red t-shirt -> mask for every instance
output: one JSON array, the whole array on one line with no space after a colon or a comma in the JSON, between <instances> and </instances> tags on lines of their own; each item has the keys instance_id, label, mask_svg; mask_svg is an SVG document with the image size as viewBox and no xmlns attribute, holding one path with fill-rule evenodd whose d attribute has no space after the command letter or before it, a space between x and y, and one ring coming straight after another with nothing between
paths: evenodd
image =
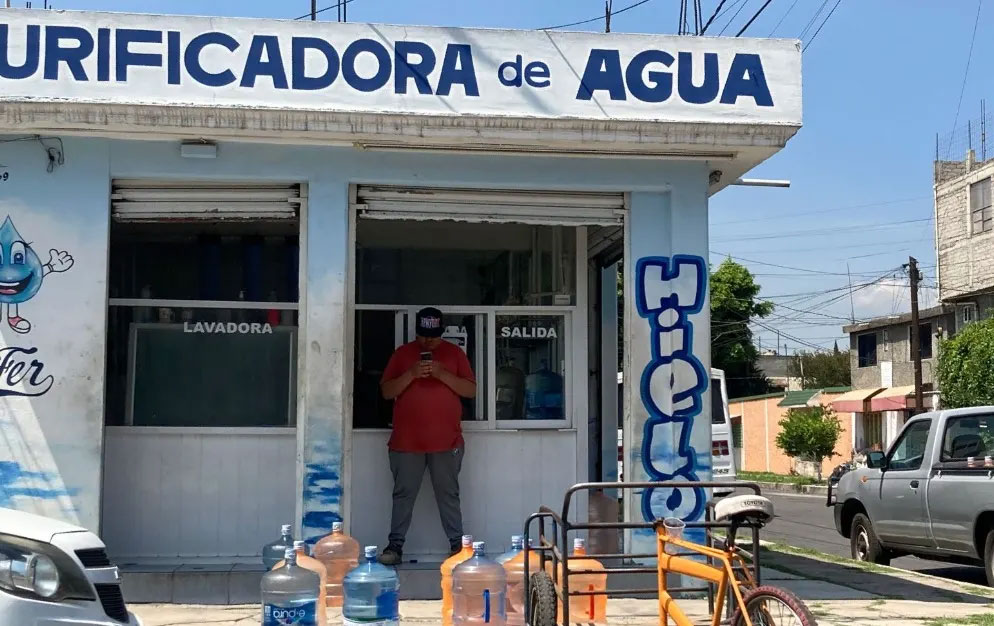
<instances>
[{"instance_id":1,"label":"red t-shirt","mask_svg":"<svg viewBox=\"0 0 994 626\"><path fill-rule=\"evenodd\" d=\"M434 378L417 378L394 400L393 415L393 431L388 446L392 451L430 453L449 450L463 445L461 426L463 406L459 396L443 382ZM460 348L443 340L432 352L434 360L460 378L476 381L467 357ZM397 378L419 361L423 348L415 341L402 346L395 351L385 369L382 380L387 381Z\"/></svg>"}]
</instances>

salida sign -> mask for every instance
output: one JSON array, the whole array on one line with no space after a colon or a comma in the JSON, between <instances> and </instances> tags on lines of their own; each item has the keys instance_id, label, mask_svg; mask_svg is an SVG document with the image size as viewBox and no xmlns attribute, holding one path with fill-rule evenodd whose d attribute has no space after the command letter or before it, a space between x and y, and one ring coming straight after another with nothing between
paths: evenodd
<instances>
[{"instance_id":1,"label":"salida sign","mask_svg":"<svg viewBox=\"0 0 994 626\"><path fill-rule=\"evenodd\" d=\"M800 55L794 41L727 40L675 37L393 27L356 24L305 24L269 21L105 14L5 11L0 24L0 75L4 98L23 96L102 101L133 101L160 104L232 104L382 112L481 113L509 115L702 119L715 112L733 113L742 121L800 122Z\"/></svg>"}]
</instances>

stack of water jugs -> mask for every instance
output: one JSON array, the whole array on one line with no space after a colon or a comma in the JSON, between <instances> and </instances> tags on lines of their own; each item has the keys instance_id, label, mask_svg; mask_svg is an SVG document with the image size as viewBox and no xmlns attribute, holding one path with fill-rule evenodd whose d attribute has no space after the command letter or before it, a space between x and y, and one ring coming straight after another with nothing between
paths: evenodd
<instances>
[{"instance_id":1,"label":"stack of water jugs","mask_svg":"<svg viewBox=\"0 0 994 626\"><path fill-rule=\"evenodd\" d=\"M362 565L358 561L358 543L343 533L341 523L335 523L331 534L315 543L313 557L308 555L305 542L292 540L290 525L283 526L280 539L263 548L263 560L269 572L262 580L262 626L294 624L300 626L325 625L327 607L342 607L343 626L389 626L399 624L399 583L396 571L377 563L377 546L366 546ZM524 626L524 587L525 575L523 540L519 535L511 538L511 550L492 560L485 555L485 544L467 535L462 538L462 550L445 561L441 566L442 626ZM594 595L570 599L571 616L583 617L575 621L605 623L606 596ZM585 591L602 591L606 585L606 575L577 575L576 586ZM590 559L583 559L573 563L575 569L603 569L599 562ZM538 554L530 556L528 576L540 568ZM582 557L585 553L582 540L577 540L573 557Z\"/></svg>"},{"instance_id":2,"label":"stack of water jugs","mask_svg":"<svg viewBox=\"0 0 994 626\"><path fill-rule=\"evenodd\" d=\"M341 522L335 522L331 534L318 541L314 546L313 557L308 555L305 542L292 540L290 525L283 525L280 539L263 548L263 561L269 572L262 579L262 626L314 626L327 624L327 607L342 607L342 623L346 626L370 625L387 626L399 623L398 601L399 583L395 571L376 562L377 547L366 547L364 563L358 563L358 542L344 534Z\"/></svg>"}]
</instances>

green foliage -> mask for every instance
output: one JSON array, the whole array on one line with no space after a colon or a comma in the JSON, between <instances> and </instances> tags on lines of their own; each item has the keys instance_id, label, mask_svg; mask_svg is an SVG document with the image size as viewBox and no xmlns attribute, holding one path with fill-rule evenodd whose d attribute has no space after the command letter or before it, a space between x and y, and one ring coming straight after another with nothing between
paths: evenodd
<instances>
[{"instance_id":1,"label":"green foliage","mask_svg":"<svg viewBox=\"0 0 994 626\"><path fill-rule=\"evenodd\" d=\"M814 460L818 462L825 458L836 455L834 450L843 427L831 407L823 406L790 409L786 418L779 421L780 431L776 438L776 445L790 457Z\"/></svg>"},{"instance_id":2,"label":"green foliage","mask_svg":"<svg viewBox=\"0 0 994 626\"><path fill-rule=\"evenodd\" d=\"M773 312L773 303L757 301L760 288L747 268L727 258L718 268L711 273L710 285L712 338L712 366L725 371L730 397L739 397L766 393L770 388L769 382L756 367L758 352L752 341L753 336L748 324L752 319L765 317Z\"/></svg>"},{"instance_id":3,"label":"green foliage","mask_svg":"<svg viewBox=\"0 0 994 626\"><path fill-rule=\"evenodd\" d=\"M846 386L851 385L851 376L850 357L848 352L839 352L837 345L832 352L799 352L791 364L790 376L802 378L802 388L820 388Z\"/></svg>"},{"instance_id":4,"label":"green foliage","mask_svg":"<svg viewBox=\"0 0 994 626\"><path fill-rule=\"evenodd\" d=\"M994 404L994 317L969 325L953 338L941 343L937 373L943 406L947 408L956 408Z\"/></svg>"}]
</instances>

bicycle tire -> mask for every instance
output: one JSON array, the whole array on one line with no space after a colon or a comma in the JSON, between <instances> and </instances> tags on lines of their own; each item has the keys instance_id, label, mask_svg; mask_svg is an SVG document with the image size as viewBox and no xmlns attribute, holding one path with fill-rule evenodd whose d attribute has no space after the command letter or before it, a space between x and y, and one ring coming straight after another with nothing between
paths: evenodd
<instances>
[{"instance_id":1,"label":"bicycle tire","mask_svg":"<svg viewBox=\"0 0 994 626\"><path fill-rule=\"evenodd\" d=\"M817 622L808 607L795 595L787 590L770 586L760 586L748 592L743 599L744 604L754 626L781 626L781 622L765 620L760 622L752 618L754 606L757 610L763 601L773 600L789 609L794 619L784 624L788 626L817 626ZM746 621L738 606L731 619L731 626L746 626Z\"/></svg>"},{"instance_id":2,"label":"bicycle tire","mask_svg":"<svg viewBox=\"0 0 994 626\"><path fill-rule=\"evenodd\" d=\"M526 622L532 626L556 626L557 600L557 594L555 586L550 576L545 572L537 572L531 576L530 582L531 590L530 615Z\"/></svg>"}]
</instances>

